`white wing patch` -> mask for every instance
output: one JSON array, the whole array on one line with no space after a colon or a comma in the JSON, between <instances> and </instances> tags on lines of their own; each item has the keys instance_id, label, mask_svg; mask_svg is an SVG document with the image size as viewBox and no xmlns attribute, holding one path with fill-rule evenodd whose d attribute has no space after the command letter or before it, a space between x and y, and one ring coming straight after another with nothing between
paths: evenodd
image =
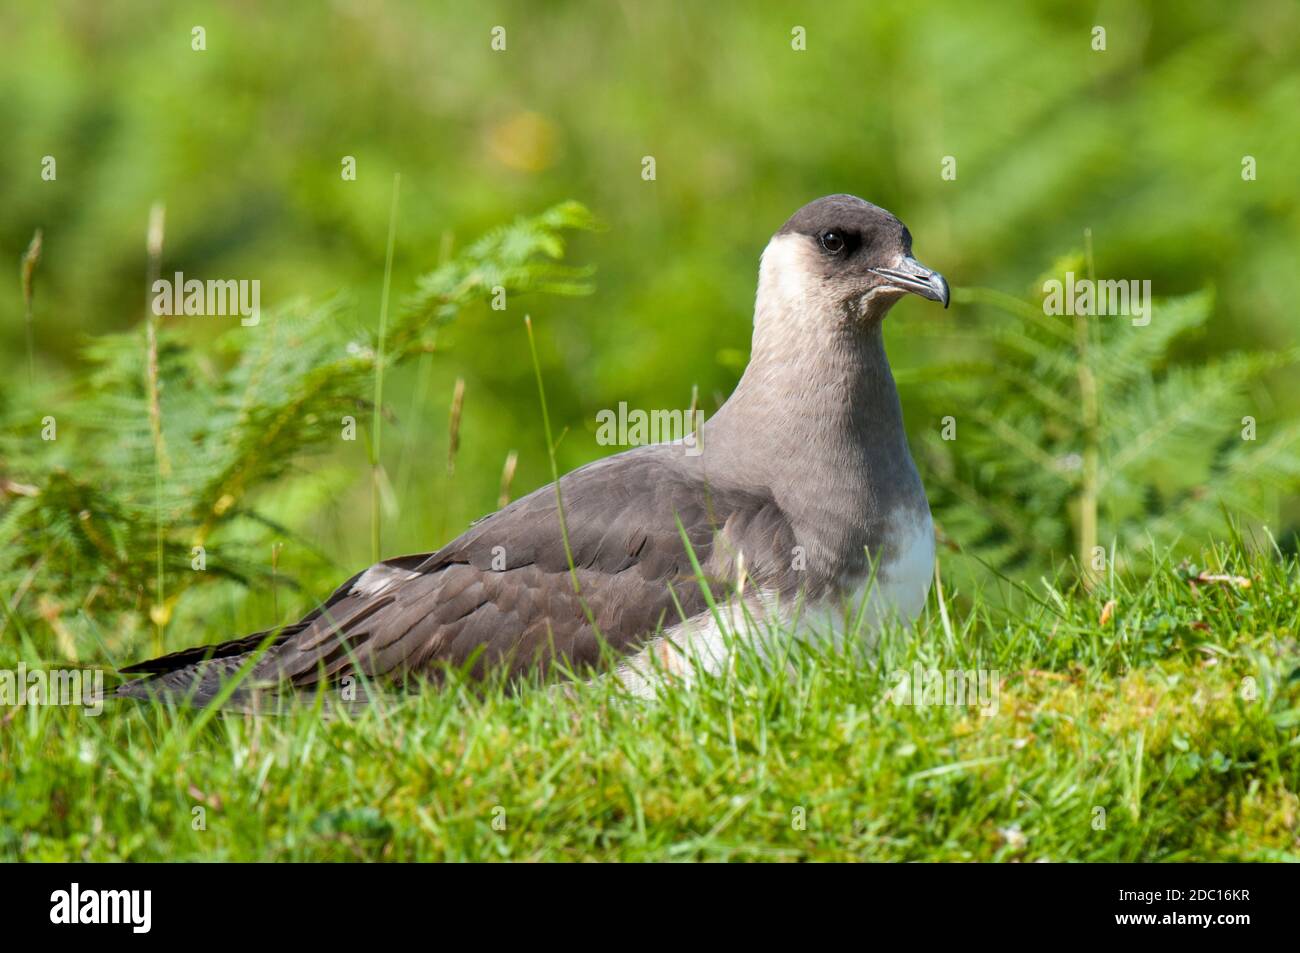
<instances>
[{"instance_id":1,"label":"white wing patch","mask_svg":"<svg viewBox=\"0 0 1300 953\"><path fill-rule=\"evenodd\" d=\"M381 594L399 583L414 578L417 574L406 570L379 563L366 570L356 581L350 590L350 594L368 596L372 597Z\"/></svg>"}]
</instances>

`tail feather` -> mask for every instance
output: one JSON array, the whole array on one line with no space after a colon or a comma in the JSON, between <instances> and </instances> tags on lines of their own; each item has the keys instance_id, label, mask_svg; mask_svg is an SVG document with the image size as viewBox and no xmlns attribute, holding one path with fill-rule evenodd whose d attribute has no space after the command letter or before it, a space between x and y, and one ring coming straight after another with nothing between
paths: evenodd
<instances>
[{"instance_id":1,"label":"tail feather","mask_svg":"<svg viewBox=\"0 0 1300 953\"><path fill-rule=\"evenodd\" d=\"M158 698L203 705L212 703L228 680L236 675L252 654L246 651L242 654L233 654L155 671L147 677L125 682L118 686L115 693L117 697L144 699ZM247 696L249 690L242 687L234 694Z\"/></svg>"},{"instance_id":2,"label":"tail feather","mask_svg":"<svg viewBox=\"0 0 1300 953\"><path fill-rule=\"evenodd\" d=\"M121 674L162 674L194 666L201 662L243 655L255 650L274 630L264 630L222 643L188 648L126 666L119 670ZM302 629L302 622L283 628L271 644L278 645Z\"/></svg>"},{"instance_id":3,"label":"tail feather","mask_svg":"<svg viewBox=\"0 0 1300 953\"><path fill-rule=\"evenodd\" d=\"M190 697L197 705L212 700L220 691L224 682L237 673L249 655L270 638L270 648L279 646L303 630L346 593L362 574L358 573L345 582L327 601L300 620L277 631L268 629L216 644L192 647L120 668L120 674L148 676L123 683L115 690L118 697L145 698L168 697L183 700Z\"/></svg>"},{"instance_id":4,"label":"tail feather","mask_svg":"<svg viewBox=\"0 0 1300 953\"><path fill-rule=\"evenodd\" d=\"M349 578L321 605L296 622L281 629L268 629L213 645L188 648L121 668L121 674L144 676L118 685L115 696L140 699L159 698L200 705L212 703L252 656L265 646L263 657L254 663L244 683L236 688L229 701L239 704L315 685L309 671L324 664L329 675L349 662L352 645L348 638L355 628L393 602L394 596L380 588L353 587L368 574L389 585L396 569L396 578L405 578L428 559L430 554L415 554L385 561ZM282 662L290 640L305 632L309 641L297 647L299 668L284 669ZM338 640L338 646L326 644L332 639Z\"/></svg>"}]
</instances>

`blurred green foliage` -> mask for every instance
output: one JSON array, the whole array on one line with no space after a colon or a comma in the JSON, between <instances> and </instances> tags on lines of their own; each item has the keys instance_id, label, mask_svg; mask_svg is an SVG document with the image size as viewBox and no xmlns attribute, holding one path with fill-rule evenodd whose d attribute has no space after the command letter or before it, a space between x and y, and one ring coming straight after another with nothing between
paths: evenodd
<instances>
[{"instance_id":1,"label":"blurred green foliage","mask_svg":"<svg viewBox=\"0 0 1300 953\"><path fill-rule=\"evenodd\" d=\"M112 631L110 641L123 648L146 613L154 624L161 652L165 629L181 599L199 588L198 599L185 598L186 622L201 625L213 602L209 583L236 583L276 595L278 551L286 537L309 553L319 552L285 520L283 506L258 504L270 486L300 499L314 499L331 483L329 472L302 466L307 458L350 444L368 445L371 498L368 532L372 562L381 559L384 516L395 517L418 475L404 466L395 482L381 462L383 419L389 405L381 394L384 373L413 357L427 358L437 350L439 332L465 310L495 298L536 291L572 296L590 293L582 270L562 263L568 232L595 226L588 211L577 203L562 203L544 213L493 230L427 274L397 314L383 320L383 335L350 326L342 299L315 307L302 302L256 317L254 334L239 321L204 349L185 343L162 316L150 315L145 330L99 335L84 355L93 372L62 399L69 412L44 416L38 442L17 411L0 430L0 457L13 475L0 484L0 589L19 616L41 616L68 649L103 625ZM322 570L340 572L331 558L320 552ZM275 559L258 550L271 540Z\"/></svg>"},{"instance_id":2,"label":"blurred green foliage","mask_svg":"<svg viewBox=\"0 0 1300 953\"><path fill-rule=\"evenodd\" d=\"M959 291L958 301L981 307L959 359L908 373L907 381L924 392L925 403L944 425L924 433L916 450L942 538L952 549L977 558L959 562L961 583L977 582L990 569L1041 578L1068 556L1090 584L1112 568L1145 571L1157 553L1171 549L1194 553L1198 541L1225 533L1235 519L1244 522L1256 545L1275 548L1279 499L1300 490L1300 419L1266 414L1269 424L1261 435L1251 393L1270 372L1297 367L1300 350L1240 352L1187 362L1171 359L1171 344L1203 328L1214 315L1213 295L1202 293L1144 302L1141 314L1069 316L1045 313L1046 301L1026 301L981 289ZM1066 256L1053 270L1060 288L1090 273L1084 256Z\"/></svg>"},{"instance_id":3,"label":"blurred green foliage","mask_svg":"<svg viewBox=\"0 0 1300 953\"><path fill-rule=\"evenodd\" d=\"M757 258L769 235L802 203L828 192L851 191L895 211L914 232L917 255L959 286L981 286L1032 299L1043 272L1091 233L1099 277L1150 279L1159 298L1215 291L1212 319L1171 343L1169 359L1190 367L1230 351L1291 349L1298 339L1300 168L1300 7L1289 0L1247 3L1230 12L1217 2L1159 3L767 3L667 4L335 2L315 5L53 2L0 8L0 169L0 257L14 264L13 281L0 280L0 411L53 413L76 424L88 340L107 331L138 333L147 300L145 226L151 203L167 204L162 274L261 280L263 308L349 293L338 320L355 329L377 326L393 172L403 174L393 284L395 301L486 229L572 198L592 208L606 228L573 243L571 261L595 265L596 294L580 299L512 296L505 311L469 310L438 339L438 351L394 372L386 387L385 469L395 477L383 534L385 552L429 550L496 505L503 460L519 451L513 495L546 481L548 470L522 316L533 313L563 470L597 456L595 412L624 400L641 407L685 407L695 386L708 414L734 386L747 352ZM369 471L361 441L316 462L314 492L267 490L261 505L295 535L279 560L288 575L314 564L311 547L350 571L369 560ZM939 429L942 409L923 371L967 358L973 345L961 326L978 309L960 304L945 315L912 301L899 304L886 328L915 447ZM1300 390L1294 374L1272 373L1249 392L1264 437L1294 421ZM36 228L44 229L43 258L35 275L34 380L29 383L18 263ZM219 362L218 339L230 319L169 319L168 331ZM465 380L456 470L446 468L449 412L456 379ZM265 607L232 602L213 626L264 626ZM504 25L507 50L492 51L491 30ZM56 157L57 179L41 179L43 156ZM794 26L806 28L807 50L791 49ZM656 157L656 180L641 178L643 156ZM341 177L343 157L356 157L356 181ZM956 179L940 178L943 157L956 158ZM1093 26L1106 27L1106 50L1093 50ZM1257 180L1241 177L1246 155L1257 160ZM203 26L206 50L191 49L194 27Z\"/></svg>"}]
</instances>

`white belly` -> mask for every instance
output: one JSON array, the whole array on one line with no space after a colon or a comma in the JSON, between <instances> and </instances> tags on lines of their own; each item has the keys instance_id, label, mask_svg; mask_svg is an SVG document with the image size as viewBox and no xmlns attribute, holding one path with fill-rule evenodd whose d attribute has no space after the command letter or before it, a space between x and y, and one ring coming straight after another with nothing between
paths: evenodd
<instances>
[{"instance_id":1,"label":"white belly","mask_svg":"<svg viewBox=\"0 0 1300 953\"><path fill-rule=\"evenodd\" d=\"M851 588L853 605L860 606L866 601L866 610L877 623L889 615L909 624L919 616L925 604L934 572L935 558L935 535L931 517L927 507L922 514L903 518L892 528L891 534L896 542L893 558L877 567L874 582L868 573L855 580Z\"/></svg>"},{"instance_id":2,"label":"white belly","mask_svg":"<svg viewBox=\"0 0 1300 953\"><path fill-rule=\"evenodd\" d=\"M895 541L892 558L876 567L875 573L865 572L842 581L842 594L817 603L801 605L782 604L771 592L752 592L720 605L717 616L707 612L667 630L619 667L618 677L635 695L652 696L657 671L688 679L696 664L710 672L722 671L737 640L756 643L764 654L770 654L774 644L791 637L824 642L839 642L849 633L869 639L884 624L895 621L910 626L924 608L934 570L936 541L929 509L891 528L890 535Z\"/></svg>"}]
</instances>

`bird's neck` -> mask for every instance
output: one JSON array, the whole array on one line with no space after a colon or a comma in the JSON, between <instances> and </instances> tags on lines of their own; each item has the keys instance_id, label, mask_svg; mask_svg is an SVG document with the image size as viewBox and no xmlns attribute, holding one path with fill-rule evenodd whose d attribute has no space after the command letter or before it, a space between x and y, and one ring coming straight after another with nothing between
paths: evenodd
<instances>
[{"instance_id":1,"label":"bird's neck","mask_svg":"<svg viewBox=\"0 0 1300 953\"><path fill-rule=\"evenodd\" d=\"M864 493L876 493L888 481L917 482L906 440L899 398L884 348L881 320L875 316L860 323L761 313L756 315L751 361L730 399L705 426L702 441L706 458L719 449L726 460L741 460L754 478L774 489L791 480L821 480L828 494L852 500Z\"/></svg>"},{"instance_id":2,"label":"bird's neck","mask_svg":"<svg viewBox=\"0 0 1300 953\"><path fill-rule=\"evenodd\" d=\"M860 323L844 320L816 322L821 326L791 340L792 321L767 321L762 314L756 323L751 361L730 399L704 426L700 439L702 476L711 482L738 484L770 496L791 523L808 572L806 582L809 592L832 591L852 583L864 570L867 552L882 560L899 558L897 527L928 525L929 511L924 489L908 448L897 389L886 357L879 315Z\"/></svg>"}]
</instances>

